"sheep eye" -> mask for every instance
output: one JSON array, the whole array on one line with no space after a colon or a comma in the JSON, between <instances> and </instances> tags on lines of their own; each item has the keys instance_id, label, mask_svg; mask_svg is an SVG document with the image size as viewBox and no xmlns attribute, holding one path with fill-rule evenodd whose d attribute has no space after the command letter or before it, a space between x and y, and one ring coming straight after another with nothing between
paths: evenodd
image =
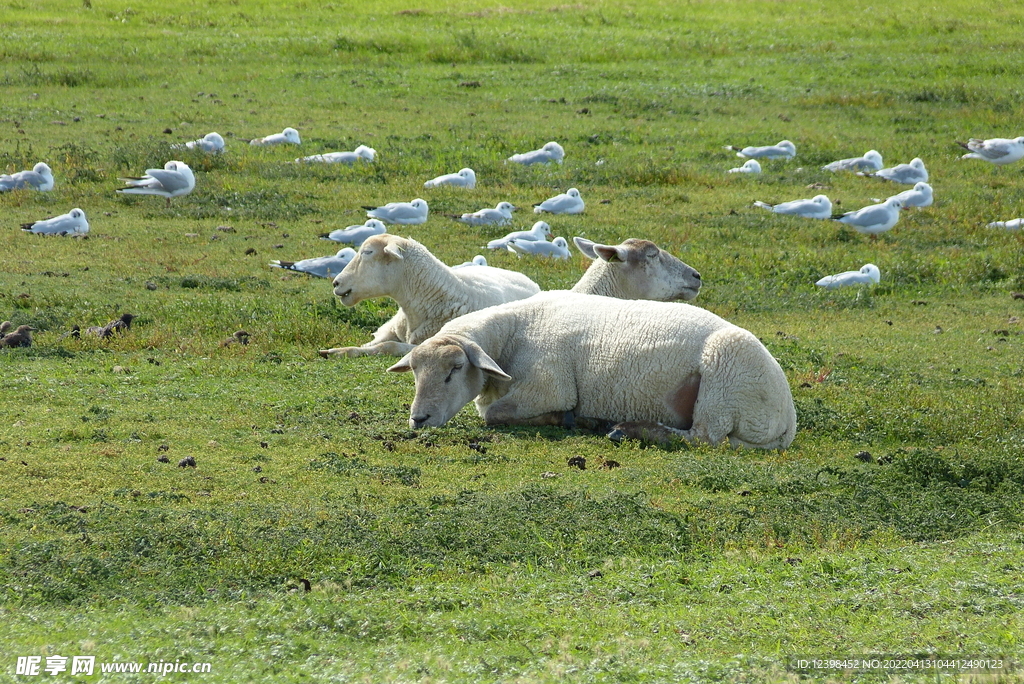
<instances>
[{"instance_id":1,"label":"sheep eye","mask_svg":"<svg viewBox=\"0 0 1024 684\"><path fill-rule=\"evenodd\" d=\"M444 381L445 383L449 383L451 381L453 374L462 368L461 364L457 366L453 367L453 368L448 375Z\"/></svg>"}]
</instances>

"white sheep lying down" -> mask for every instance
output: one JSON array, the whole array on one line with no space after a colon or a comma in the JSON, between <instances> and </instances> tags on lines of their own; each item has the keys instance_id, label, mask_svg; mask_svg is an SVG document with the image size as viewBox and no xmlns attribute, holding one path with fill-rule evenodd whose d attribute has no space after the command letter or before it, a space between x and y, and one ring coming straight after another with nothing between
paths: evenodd
<instances>
[{"instance_id":1,"label":"white sheep lying down","mask_svg":"<svg viewBox=\"0 0 1024 684\"><path fill-rule=\"evenodd\" d=\"M604 245L576 236L574 242L578 249L593 262L571 291L627 299L665 301L680 300L689 301L697 297L702 284L700 273L649 240L630 238L618 245Z\"/></svg>"},{"instance_id":2,"label":"white sheep lying down","mask_svg":"<svg viewBox=\"0 0 1024 684\"><path fill-rule=\"evenodd\" d=\"M409 423L415 428L443 425L472 399L487 424L570 425L581 416L591 421L629 421L616 426L625 436L650 436L652 429L690 441L718 444L727 439L732 445L771 449L788 447L795 435L796 415L788 381L778 363L755 336L709 312L687 304L627 300L557 291L467 314L451 321L388 370L396 372L414 371L416 390Z\"/></svg>"},{"instance_id":3,"label":"white sheep lying down","mask_svg":"<svg viewBox=\"0 0 1024 684\"><path fill-rule=\"evenodd\" d=\"M378 329L370 342L358 347L345 347L319 350L322 357L337 356L390 355L401 356L434 334L451 319L489 306L532 296L540 291L538 285L521 273L488 266L452 269L433 256L423 245L413 240L390 234L381 234L369 238L363 242L357 255L333 281L335 293L345 306L354 306L362 300L386 296L393 298L400 307L396 315Z\"/></svg>"}]
</instances>

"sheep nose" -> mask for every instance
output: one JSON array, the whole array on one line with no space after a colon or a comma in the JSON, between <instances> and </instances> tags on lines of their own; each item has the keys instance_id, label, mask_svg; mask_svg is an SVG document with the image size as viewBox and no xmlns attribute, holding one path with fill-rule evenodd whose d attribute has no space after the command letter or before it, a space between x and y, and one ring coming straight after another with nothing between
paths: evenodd
<instances>
[{"instance_id":1,"label":"sheep nose","mask_svg":"<svg viewBox=\"0 0 1024 684\"><path fill-rule=\"evenodd\" d=\"M694 271L694 276L697 280L701 280L701 276L699 272Z\"/></svg>"},{"instance_id":2,"label":"sheep nose","mask_svg":"<svg viewBox=\"0 0 1024 684\"><path fill-rule=\"evenodd\" d=\"M421 427L431 417L429 413L425 415L411 416L411 420L414 427Z\"/></svg>"}]
</instances>

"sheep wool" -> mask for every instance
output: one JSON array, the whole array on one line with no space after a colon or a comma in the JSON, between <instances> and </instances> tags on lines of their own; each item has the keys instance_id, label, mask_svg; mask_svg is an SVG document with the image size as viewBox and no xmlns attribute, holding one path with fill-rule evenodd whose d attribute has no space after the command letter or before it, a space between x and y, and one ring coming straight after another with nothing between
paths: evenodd
<instances>
[{"instance_id":1,"label":"sheep wool","mask_svg":"<svg viewBox=\"0 0 1024 684\"><path fill-rule=\"evenodd\" d=\"M682 439L718 444L728 439L731 445L770 449L789 447L796 432L796 415L789 384L779 364L753 334L702 309L687 304L625 300L566 292L546 292L526 300L504 304L456 318L388 370L415 372L416 394L410 412L411 427L442 426L475 396L476 409L488 424L564 424L577 417L606 421L656 421Z\"/></svg>"}]
</instances>

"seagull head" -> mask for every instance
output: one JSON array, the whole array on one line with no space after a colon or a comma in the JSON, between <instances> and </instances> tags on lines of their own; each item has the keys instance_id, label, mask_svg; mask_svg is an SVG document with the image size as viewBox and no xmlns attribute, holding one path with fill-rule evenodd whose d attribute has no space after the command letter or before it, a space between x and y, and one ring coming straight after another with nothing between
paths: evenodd
<instances>
[{"instance_id":1,"label":"seagull head","mask_svg":"<svg viewBox=\"0 0 1024 684\"><path fill-rule=\"evenodd\" d=\"M796 152L794 143L793 142L786 140L778 142L777 147L788 151L791 155L795 155Z\"/></svg>"},{"instance_id":2,"label":"seagull head","mask_svg":"<svg viewBox=\"0 0 1024 684\"><path fill-rule=\"evenodd\" d=\"M868 263L861 267L860 273L867 275L874 283L878 283L880 280L880 270L876 265Z\"/></svg>"},{"instance_id":3,"label":"seagull head","mask_svg":"<svg viewBox=\"0 0 1024 684\"><path fill-rule=\"evenodd\" d=\"M298 131L295 129L290 127L286 127L282 132L285 139L289 142L295 144L299 144L301 143Z\"/></svg>"},{"instance_id":4,"label":"seagull head","mask_svg":"<svg viewBox=\"0 0 1024 684\"><path fill-rule=\"evenodd\" d=\"M82 220L86 219L84 211L79 208L74 208L69 212L69 216L76 220Z\"/></svg>"},{"instance_id":5,"label":"seagull head","mask_svg":"<svg viewBox=\"0 0 1024 684\"><path fill-rule=\"evenodd\" d=\"M564 150L559 143L552 141L545 144L542 149L550 154L554 159L560 160L564 158Z\"/></svg>"},{"instance_id":6,"label":"seagull head","mask_svg":"<svg viewBox=\"0 0 1024 684\"><path fill-rule=\"evenodd\" d=\"M410 202L410 205L420 211L426 213L428 210L428 205L426 201L422 199L417 198Z\"/></svg>"},{"instance_id":7,"label":"seagull head","mask_svg":"<svg viewBox=\"0 0 1024 684\"><path fill-rule=\"evenodd\" d=\"M558 247L567 249L568 245L567 240L563 237L556 237L552 242L552 244Z\"/></svg>"},{"instance_id":8,"label":"seagull head","mask_svg":"<svg viewBox=\"0 0 1024 684\"><path fill-rule=\"evenodd\" d=\"M831 206L831 202L829 198L825 195L819 194L812 198L812 202L818 205L824 206L826 205Z\"/></svg>"},{"instance_id":9,"label":"seagull head","mask_svg":"<svg viewBox=\"0 0 1024 684\"><path fill-rule=\"evenodd\" d=\"M565 194L569 196L570 197L579 198L580 196L578 189L574 188L570 188Z\"/></svg>"},{"instance_id":10,"label":"seagull head","mask_svg":"<svg viewBox=\"0 0 1024 684\"><path fill-rule=\"evenodd\" d=\"M910 163L910 166L918 170L925 170L925 165L922 159L918 158L914 158Z\"/></svg>"},{"instance_id":11,"label":"seagull head","mask_svg":"<svg viewBox=\"0 0 1024 684\"><path fill-rule=\"evenodd\" d=\"M883 161L882 157L878 151L874 150L870 150L863 155L864 159L871 162L879 168L883 165Z\"/></svg>"},{"instance_id":12,"label":"seagull head","mask_svg":"<svg viewBox=\"0 0 1024 684\"><path fill-rule=\"evenodd\" d=\"M500 202L496 207L496 209L504 214L509 214L515 211L516 207L508 202Z\"/></svg>"},{"instance_id":13,"label":"seagull head","mask_svg":"<svg viewBox=\"0 0 1024 684\"><path fill-rule=\"evenodd\" d=\"M364 224L364 226L371 227L378 230L382 232L386 232L386 227L384 223L380 220L371 218L367 220Z\"/></svg>"},{"instance_id":14,"label":"seagull head","mask_svg":"<svg viewBox=\"0 0 1024 684\"><path fill-rule=\"evenodd\" d=\"M476 177L475 173L472 169L468 168L462 168L458 173L459 176L463 178L475 181Z\"/></svg>"},{"instance_id":15,"label":"seagull head","mask_svg":"<svg viewBox=\"0 0 1024 684\"><path fill-rule=\"evenodd\" d=\"M552 234L550 226L547 222L543 221L537 221L533 226L531 230L539 233L546 236Z\"/></svg>"},{"instance_id":16,"label":"seagull head","mask_svg":"<svg viewBox=\"0 0 1024 684\"><path fill-rule=\"evenodd\" d=\"M371 148L364 145L359 145L354 151L356 156L372 162L375 158L375 150Z\"/></svg>"},{"instance_id":17,"label":"seagull head","mask_svg":"<svg viewBox=\"0 0 1024 684\"><path fill-rule=\"evenodd\" d=\"M34 165L33 171L45 177L52 177L52 170L47 164L43 162L39 162Z\"/></svg>"},{"instance_id":18,"label":"seagull head","mask_svg":"<svg viewBox=\"0 0 1024 684\"><path fill-rule=\"evenodd\" d=\"M891 209L895 209L899 210L903 208L904 204L903 200L896 196L886 199L885 206Z\"/></svg>"}]
</instances>

